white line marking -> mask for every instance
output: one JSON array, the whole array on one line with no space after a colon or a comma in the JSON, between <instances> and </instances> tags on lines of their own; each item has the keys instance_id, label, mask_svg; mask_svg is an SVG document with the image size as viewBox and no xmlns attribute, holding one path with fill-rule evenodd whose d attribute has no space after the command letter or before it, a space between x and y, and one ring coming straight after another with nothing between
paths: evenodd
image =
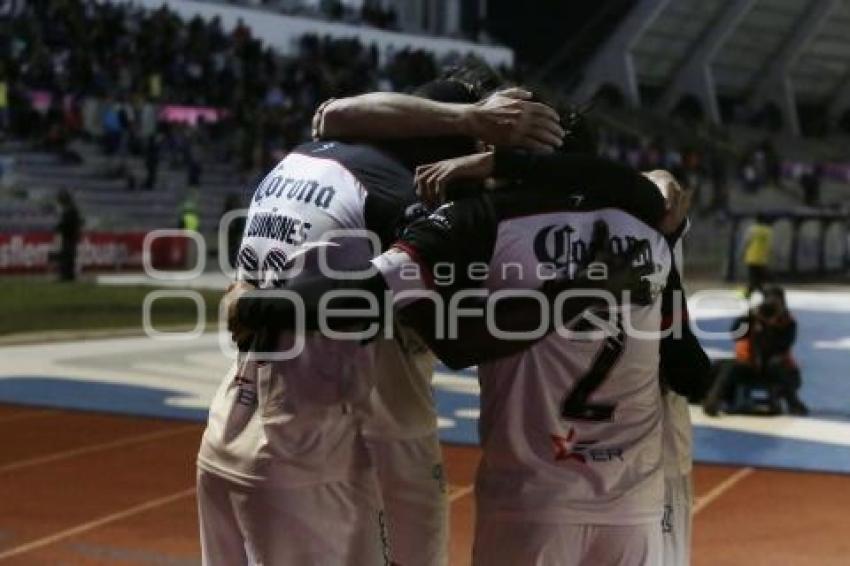
<instances>
[{"instance_id":1,"label":"white line marking","mask_svg":"<svg viewBox=\"0 0 850 566\"><path fill-rule=\"evenodd\" d=\"M197 430L197 426L183 426L178 428L164 430L128 437L114 441L82 447L10 463L0 467L0 473L12 471L87 454L131 445L176 435L193 430Z\"/></svg>"},{"instance_id":2,"label":"white line marking","mask_svg":"<svg viewBox=\"0 0 850 566\"><path fill-rule=\"evenodd\" d=\"M44 547L74 536L84 533L113 522L121 520L148 510L168 504L194 494L196 489L192 487L166 496L150 500L144 503L126 509L79 525L27 543L12 548L0 553L0 561Z\"/></svg>"},{"instance_id":3,"label":"white line marking","mask_svg":"<svg viewBox=\"0 0 850 566\"><path fill-rule=\"evenodd\" d=\"M725 415L721 418L711 417L706 416L701 407L691 406L690 411L691 419L694 426L699 427L750 433L783 439L807 441L846 447L850 447L850 423L846 422L809 417L797 417L786 415L763 418L755 418L751 416L735 415Z\"/></svg>"},{"instance_id":4,"label":"white line marking","mask_svg":"<svg viewBox=\"0 0 850 566\"><path fill-rule=\"evenodd\" d=\"M719 484L713 488L705 496L697 498L693 510L693 515L697 514L717 499L736 485L741 481L755 472L754 468L748 467L740 469L728 477Z\"/></svg>"},{"instance_id":5,"label":"white line marking","mask_svg":"<svg viewBox=\"0 0 850 566\"><path fill-rule=\"evenodd\" d=\"M453 503L462 498L470 494L474 491L474 485L470 485L459 488L449 495L449 503Z\"/></svg>"},{"instance_id":6,"label":"white line marking","mask_svg":"<svg viewBox=\"0 0 850 566\"><path fill-rule=\"evenodd\" d=\"M39 410L41 411L27 412L18 414L8 415L4 417L0 417L0 423L12 422L13 421L25 420L58 414L58 411L46 410Z\"/></svg>"}]
</instances>

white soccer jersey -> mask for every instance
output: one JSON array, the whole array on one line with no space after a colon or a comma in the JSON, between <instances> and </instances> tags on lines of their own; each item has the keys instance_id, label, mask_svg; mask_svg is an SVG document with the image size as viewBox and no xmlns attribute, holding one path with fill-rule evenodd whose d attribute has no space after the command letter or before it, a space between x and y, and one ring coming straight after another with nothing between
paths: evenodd
<instances>
[{"instance_id":1,"label":"white soccer jersey","mask_svg":"<svg viewBox=\"0 0 850 566\"><path fill-rule=\"evenodd\" d=\"M436 358L425 343L413 330L402 325L396 325L393 329L394 338L377 340L375 344L374 387L372 391L368 411L363 423L363 431L365 436L383 439L409 439L422 437L434 433L437 428L437 414L433 399L431 385Z\"/></svg>"},{"instance_id":2,"label":"white soccer jersey","mask_svg":"<svg viewBox=\"0 0 850 566\"><path fill-rule=\"evenodd\" d=\"M591 524L642 524L660 521L663 505L659 363L660 296L652 304L596 313L607 333L581 337L551 334L523 352L478 366L482 392L480 434L484 451L477 486L480 513L528 520ZM671 267L671 250L663 235L652 227L658 219L657 211L648 211L638 202L626 202L618 209L617 196L590 186L618 182L642 183L620 169L615 175L588 176L585 185L596 190L583 191L581 186L567 186L546 194L515 190L448 204L427 219L413 224L397 246L434 274L442 262L455 265L455 288L473 285L470 264L486 264L490 270L484 286L490 289L536 289L553 276L570 277L588 260L594 223L602 219L609 225L609 247L624 254L638 246L645 246L636 267L652 274L660 293ZM376 261L393 289L411 287L388 258ZM596 328L587 314L572 326L576 331Z\"/></svg>"},{"instance_id":3,"label":"white soccer jersey","mask_svg":"<svg viewBox=\"0 0 850 566\"><path fill-rule=\"evenodd\" d=\"M368 458L358 436L360 406L367 404L375 368L375 344L363 345L359 341L331 339L315 333L307 335L302 353L292 359L262 364L240 361L221 386L213 402L198 459L200 467L243 483L270 481L288 486L311 484L342 477L368 465ZM283 159L259 185L252 200L238 260L241 278L254 279L261 287L273 288L285 285L285 269L292 259L333 230L369 230L377 234L383 244L395 238L395 228L407 204L415 199L409 171L372 147L329 142L305 144ZM363 237L339 247L332 246L309 250L304 270L318 270L319 254L326 254L328 266L339 270L368 261L376 252ZM277 339L276 350L289 350L295 337L288 332Z\"/></svg>"},{"instance_id":4,"label":"white soccer jersey","mask_svg":"<svg viewBox=\"0 0 850 566\"><path fill-rule=\"evenodd\" d=\"M635 523L656 521L663 491L660 473L660 412L658 379L660 310L660 298L651 306L633 307L614 316L615 331L606 337L573 339L551 334L525 352L478 367L482 386L481 437L486 450L480 472L479 495L483 509L489 507L496 513L522 513L531 517L577 523ZM670 250L662 235L624 211L609 209L574 213L551 213L506 220L500 224L487 284L489 288L539 288L544 281L535 275L546 265L581 261L578 251L591 240L594 220L607 221L612 242L621 242L625 252L628 240L649 242L650 255L645 258L661 281L666 279L670 264ZM506 269L507 279L493 269L510 264L521 266L532 277L516 278L517 269ZM515 489L525 493L520 500L514 496Z\"/></svg>"}]
</instances>

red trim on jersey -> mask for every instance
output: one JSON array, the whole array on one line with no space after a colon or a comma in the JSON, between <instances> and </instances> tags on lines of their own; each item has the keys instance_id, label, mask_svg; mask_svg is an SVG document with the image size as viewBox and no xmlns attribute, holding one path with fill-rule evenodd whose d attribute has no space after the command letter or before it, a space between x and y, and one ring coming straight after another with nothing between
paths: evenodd
<instances>
[{"instance_id":1,"label":"red trim on jersey","mask_svg":"<svg viewBox=\"0 0 850 566\"><path fill-rule=\"evenodd\" d=\"M435 288L433 273L431 267L422 259L421 255L417 249L409 243L400 240L393 243L391 247L408 254L411 258L419 267L424 282L428 288L433 289Z\"/></svg>"},{"instance_id":2,"label":"red trim on jersey","mask_svg":"<svg viewBox=\"0 0 850 566\"><path fill-rule=\"evenodd\" d=\"M672 326L674 321L676 317L673 313L668 313L662 315L660 326L661 330L667 330ZM689 314L687 309L682 309L681 314L681 319L682 323L689 323Z\"/></svg>"}]
</instances>

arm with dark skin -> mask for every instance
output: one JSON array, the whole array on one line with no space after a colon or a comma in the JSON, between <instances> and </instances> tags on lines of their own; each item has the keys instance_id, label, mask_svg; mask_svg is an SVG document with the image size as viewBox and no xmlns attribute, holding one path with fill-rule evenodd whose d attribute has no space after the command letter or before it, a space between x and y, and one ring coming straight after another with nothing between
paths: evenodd
<instances>
[{"instance_id":1,"label":"arm with dark skin","mask_svg":"<svg viewBox=\"0 0 850 566\"><path fill-rule=\"evenodd\" d=\"M541 338L522 340L501 340L493 336L487 328L483 316L460 319L457 339L450 340L437 337L435 316L431 304L408 307L406 320L419 331L438 356L451 367L463 367L498 357L509 355L526 348ZM244 341L237 333L248 332L274 323L277 328L290 329L295 324L291 302L265 300L260 294L238 300L238 315L233 330L237 342ZM383 310L385 282L374 278L356 281L319 279L297 282L287 288L302 296L307 307L306 329L315 329L318 300L328 291L344 289L365 289L374 294ZM501 300L494 309L496 327L508 333L540 328L544 316L538 301L527 298L512 297ZM609 278L605 283L607 289L616 295L626 289L636 291L642 288L644 283L631 267L630 257L619 257L607 251L607 233L594 233L601 243L593 248L601 251L603 257L594 258L608 265ZM661 209L656 214L660 219L664 212L664 201L655 185L635 172L628 170L633 183L629 189L639 192L646 190L644 194ZM544 286L541 292L547 297L549 305L553 305L555 296L567 289L598 288L599 283L586 280L580 275L577 279ZM569 320L587 308L590 304L587 299L572 299L564 302L561 320ZM598 166L599 160L585 158L581 160L550 160L553 169L563 167L578 167L589 162L594 167ZM487 308L487 298L469 298L468 307ZM358 299L359 307L336 300L334 305L337 309L362 308L362 299ZM346 323L363 322L346 317ZM554 320L553 313L549 313L549 321ZM638 254L641 250L635 249L632 254ZM551 324L547 331L555 330Z\"/></svg>"},{"instance_id":2,"label":"arm with dark skin","mask_svg":"<svg viewBox=\"0 0 850 566\"><path fill-rule=\"evenodd\" d=\"M600 221L595 224L590 249L594 255L574 277L548 280L537 291L536 297L523 294L499 298L489 294L479 296L469 293L452 310L445 307L442 320L451 320L457 329L456 338L446 337L437 332L446 329L437 324L440 317L435 316L435 305L430 301L421 301L407 307L402 314L406 322L415 328L441 360L453 370L511 355L526 349L560 327L569 327L571 322L589 308L596 306L608 308L609 304L602 296L620 298L624 291L632 292L632 303L650 304L649 285L642 277L647 274L634 268L635 259L646 251L639 245L624 255L619 255L611 248L607 225ZM489 307L492 313L491 327L483 316L452 316L461 310L486 312ZM605 277L597 277L604 270ZM443 305L451 305L450 298ZM502 336L494 335L496 329Z\"/></svg>"},{"instance_id":3,"label":"arm with dark skin","mask_svg":"<svg viewBox=\"0 0 850 566\"><path fill-rule=\"evenodd\" d=\"M556 329L555 320L569 321L593 305L602 303L601 299L585 296L567 297L559 306L559 312L554 312L557 296L564 291L595 289L608 291L616 295L625 289L637 291L646 285L630 264L643 251L638 247L626 256L616 254L609 248L607 226L599 222L594 233L596 255L590 263L597 266L604 263L607 267L608 277L604 280L596 280L586 268L574 278L548 281L539 291L544 297L543 302L527 297L507 297L497 301L485 296L470 296L459 306L484 312L490 306L493 310L493 323L500 330L507 333L529 332L542 328L544 315L549 322L543 331L524 339L500 339L492 334L484 316L457 317L457 338L442 338L437 320L448 320L451 313L442 312L442 317L435 315L435 304L425 298L399 310L400 319L419 333L446 366L456 369L511 355L525 349ZM229 322L235 341L243 346L249 343L255 331L264 328L273 328L277 331L294 330L301 323L306 331L320 328L320 317L331 328L349 327L380 322L386 309L393 308L385 279L379 273L365 279L332 279L320 274L302 277L291 282L286 288L300 297L305 308L303 321L299 321L295 306L291 301L274 299L261 291L245 292L230 299L235 308ZM347 312L339 317L329 317L320 312L319 305L323 296L332 291L356 291L358 296L337 297L329 305L337 312ZM378 306L377 310L365 315L351 316L355 309L364 309L363 293L370 295Z\"/></svg>"},{"instance_id":4,"label":"arm with dark skin","mask_svg":"<svg viewBox=\"0 0 850 566\"><path fill-rule=\"evenodd\" d=\"M532 339L498 339L488 330L483 316L457 317L457 338L451 339L442 336L446 328L438 326L437 320L448 320L449 315L443 303L442 317L435 315L435 303L424 298L397 310L399 321L414 329L444 364L453 369L460 369L490 360L510 355L525 349L556 329L551 321L545 332ZM324 316L325 325L339 331L383 322L386 309L392 308L386 283L381 274L364 280L350 281L351 285L341 285L321 276L297 282L287 289L302 296L305 305L304 329L310 331L320 329L318 302L324 292L343 289L369 292L374 298L379 308L368 315L351 316L355 309L364 309L365 303L362 297L336 298L330 304L332 308L348 314L339 317ZM272 333L293 330L298 323L296 312L291 302L271 300L260 291L256 294L243 296L238 301L238 319L241 328L272 329ZM514 333L535 331L540 328L542 318L540 301L523 297L510 297L493 304L493 319L495 326L504 332ZM561 315L564 321L569 321L596 303L593 298L575 297L564 300ZM488 298L477 296L467 298L459 303L460 308L483 311L488 308ZM551 306L559 292L568 290L568 285L544 287L541 292L546 298L545 305ZM238 337L234 336L241 349L247 348L256 332L252 331ZM554 312L547 319L553 320Z\"/></svg>"},{"instance_id":5,"label":"arm with dark skin","mask_svg":"<svg viewBox=\"0 0 850 566\"><path fill-rule=\"evenodd\" d=\"M550 310L549 323L542 332L542 309L551 308L558 293L554 288L545 288L540 291L545 297L544 304L534 299L523 297L506 298L493 305L493 324L503 333L529 333L529 337L500 338L493 335L480 316L456 318L457 337L453 339L439 335L437 322L434 312L434 305L428 301L418 301L405 308L400 315L401 320L416 330L436 356L450 369L461 369L515 354L528 348L557 329L554 320L555 313ZM563 303L561 311L562 320L567 323L600 302L591 297L577 296L566 299ZM484 310L488 307L486 298L470 297L458 303L459 308ZM565 287L558 292L569 290Z\"/></svg>"}]
</instances>

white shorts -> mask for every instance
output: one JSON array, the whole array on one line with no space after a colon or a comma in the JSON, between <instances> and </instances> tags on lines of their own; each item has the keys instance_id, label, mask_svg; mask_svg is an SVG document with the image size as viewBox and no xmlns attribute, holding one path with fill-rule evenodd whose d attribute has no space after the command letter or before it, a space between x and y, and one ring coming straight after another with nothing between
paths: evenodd
<instances>
[{"instance_id":1,"label":"white shorts","mask_svg":"<svg viewBox=\"0 0 850 566\"><path fill-rule=\"evenodd\" d=\"M376 467L387 527L391 562L400 566L444 566L448 564L449 505L442 461L442 452L436 432L420 438L399 440L365 437L368 450Z\"/></svg>"},{"instance_id":2,"label":"white shorts","mask_svg":"<svg viewBox=\"0 0 850 566\"><path fill-rule=\"evenodd\" d=\"M690 557L692 521L693 491L691 477L688 473L679 477L665 478L665 494L664 515L662 521L662 526L664 554L663 566L690 566Z\"/></svg>"},{"instance_id":3,"label":"white shorts","mask_svg":"<svg viewBox=\"0 0 850 566\"><path fill-rule=\"evenodd\" d=\"M476 525L473 559L473 566L659 566L662 562L662 536L659 524L625 525L587 525L552 523L540 523L513 519L479 518Z\"/></svg>"},{"instance_id":4,"label":"white shorts","mask_svg":"<svg viewBox=\"0 0 850 566\"><path fill-rule=\"evenodd\" d=\"M203 470L198 470L197 487L203 565L208 566L238 566L251 564L257 566L383 566L387 564L386 537L373 470L342 482L329 482L305 487L289 488L257 486L247 487Z\"/></svg>"}]
</instances>

